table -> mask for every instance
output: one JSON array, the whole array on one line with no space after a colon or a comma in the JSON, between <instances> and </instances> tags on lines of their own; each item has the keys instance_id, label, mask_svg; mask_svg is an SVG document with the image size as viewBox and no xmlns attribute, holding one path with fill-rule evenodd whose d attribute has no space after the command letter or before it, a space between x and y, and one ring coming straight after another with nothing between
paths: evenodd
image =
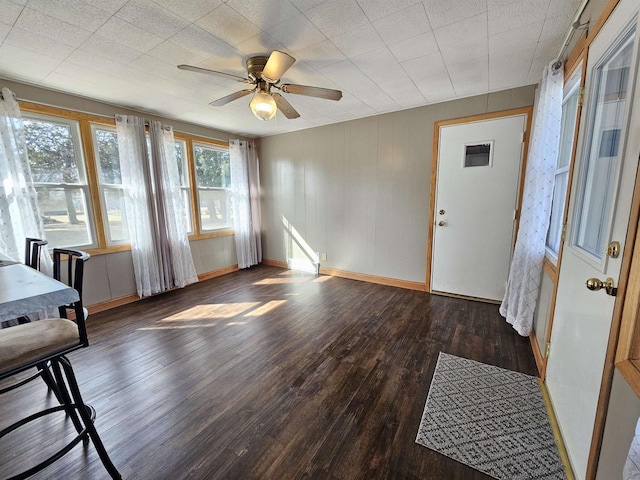
<instances>
[{"instance_id":1,"label":"table","mask_svg":"<svg viewBox=\"0 0 640 480\"><path fill-rule=\"evenodd\" d=\"M15 261L6 255L4 253L0 252L0 267L11 265L15 264L20 262Z\"/></svg>"},{"instance_id":2,"label":"table","mask_svg":"<svg viewBox=\"0 0 640 480\"><path fill-rule=\"evenodd\" d=\"M14 264L0 267L0 322L13 319L60 306L70 304L79 300L78 291L32 268L22 264Z\"/></svg>"}]
</instances>

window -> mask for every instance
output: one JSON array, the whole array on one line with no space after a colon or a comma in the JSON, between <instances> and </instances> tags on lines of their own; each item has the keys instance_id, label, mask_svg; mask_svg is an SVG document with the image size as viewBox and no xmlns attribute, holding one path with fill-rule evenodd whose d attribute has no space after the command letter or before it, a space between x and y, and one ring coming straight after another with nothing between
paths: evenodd
<instances>
[{"instance_id":1,"label":"window","mask_svg":"<svg viewBox=\"0 0 640 480\"><path fill-rule=\"evenodd\" d=\"M110 127L94 125L92 127L92 133L94 142L95 156L97 160L99 184L108 244L120 244L129 242L129 235L124 207L124 196L118 151L118 146L116 130ZM191 206L188 162L186 154L186 142L182 140L175 140L175 152L183 200L185 204L185 213L188 233L193 234L193 224L191 216Z\"/></svg>"},{"instance_id":2,"label":"window","mask_svg":"<svg viewBox=\"0 0 640 480\"><path fill-rule=\"evenodd\" d=\"M468 145L465 146L465 156L464 167L490 166L491 162L491 157L492 141L487 143Z\"/></svg>"},{"instance_id":3,"label":"window","mask_svg":"<svg viewBox=\"0 0 640 480\"><path fill-rule=\"evenodd\" d=\"M130 249L130 238L124 203L124 191L115 122L110 118L19 101L23 114L28 156L47 238L51 247L78 247L95 255ZM175 137L175 154L188 232L191 239L233 234L230 198L230 169L228 143L179 133Z\"/></svg>"},{"instance_id":4,"label":"window","mask_svg":"<svg viewBox=\"0 0 640 480\"><path fill-rule=\"evenodd\" d=\"M568 188L569 170L573 151L580 85L580 76L581 68L577 67L575 74L570 78L565 87L562 109L561 129L557 162L556 166L552 204L550 215L550 222L546 240L546 249L548 256L557 261L561 240L564 217L564 210Z\"/></svg>"},{"instance_id":5,"label":"window","mask_svg":"<svg viewBox=\"0 0 640 480\"><path fill-rule=\"evenodd\" d=\"M187 230L190 235L194 233L191 210L191 192L189 178L189 173L188 158L186 152L186 142L183 140L175 140L175 155L177 163L181 189L183 199L185 207L185 214L187 222Z\"/></svg>"},{"instance_id":6,"label":"window","mask_svg":"<svg viewBox=\"0 0 640 480\"><path fill-rule=\"evenodd\" d=\"M93 222L91 210L89 190L83 156L78 122L50 117L26 115L23 123L28 157L45 231L45 235L51 247L95 247Z\"/></svg>"},{"instance_id":7,"label":"window","mask_svg":"<svg viewBox=\"0 0 640 480\"><path fill-rule=\"evenodd\" d=\"M98 175L98 182L100 190L100 196L103 208L103 216L106 232L107 244L111 245L116 244L129 243L129 234L125 212L124 201L124 195L118 149L117 133L114 128L92 125L92 131Z\"/></svg>"},{"instance_id":8,"label":"window","mask_svg":"<svg viewBox=\"0 0 640 480\"><path fill-rule=\"evenodd\" d=\"M585 146L585 162L581 168L579 194L575 222L573 244L595 263L600 265L603 260L605 247L610 232L614 195L619 177L621 142L620 130L625 123L628 113L629 78L634 46L635 27L624 35L622 39L595 70L593 86L593 107L590 112L589 133L586 137L590 140Z\"/></svg>"},{"instance_id":9,"label":"window","mask_svg":"<svg viewBox=\"0 0 640 480\"><path fill-rule=\"evenodd\" d=\"M193 147L194 164L196 176L198 213L200 218L201 232L232 228L230 197L230 163L228 150L223 148L194 142Z\"/></svg>"}]
</instances>

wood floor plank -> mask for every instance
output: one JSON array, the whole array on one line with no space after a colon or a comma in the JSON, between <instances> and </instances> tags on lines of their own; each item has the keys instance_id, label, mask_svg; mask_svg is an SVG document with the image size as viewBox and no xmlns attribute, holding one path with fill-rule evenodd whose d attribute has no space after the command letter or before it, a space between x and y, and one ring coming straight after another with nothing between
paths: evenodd
<instances>
[{"instance_id":1,"label":"wood floor plank","mask_svg":"<svg viewBox=\"0 0 640 480\"><path fill-rule=\"evenodd\" d=\"M70 354L85 400L98 410L96 425L113 460L126 479L321 479L325 480L390 479L480 479L489 477L414 443L439 351L534 375L537 370L528 339L519 337L499 315L497 306L334 277L318 277L260 265L88 317L90 347ZM49 450L59 443L50 437L56 432L69 435L73 427L60 417L38 428L15 432L0 441L0 478L17 473ZM79 446L34 479L103 479L107 476L91 444L86 450ZM36 382L0 397L0 429L18 416L56 403L41 382Z\"/></svg>"}]
</instances>

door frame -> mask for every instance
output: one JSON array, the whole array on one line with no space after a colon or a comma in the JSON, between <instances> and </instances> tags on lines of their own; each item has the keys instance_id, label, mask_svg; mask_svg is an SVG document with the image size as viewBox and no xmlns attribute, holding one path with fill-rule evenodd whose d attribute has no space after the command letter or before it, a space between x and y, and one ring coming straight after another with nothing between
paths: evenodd
<instances>
[{"instance_id":1,"label":"door frame","mask_svg":"<svg viewBox=\"0 0 640 480\"><path fill-rule=\"evenodd\" d=\"M631 263L634 249L640 242L638 231L640 223L640 169L637 169L628 227L618 285L618 290L613 312L603 370L587 466L586 479L591 480L596 478L603 438L616 363L616 354L621 340L620 335L623 311L626 305L625 296L631 269ZM580 38L566 61L565 83L579 66L583 68L580 88L584 88L590 46L618 4L622 0L608 0L599 17L590 29ZM549 315L545 335L547 347L551 337L564 243L564 238L560 245L556 266L545 257L544 270L554 285L552 296L550 302ZM572 157L569 172L569 186L571 187L577 153L577 143L581 128L582 100L579 105ZM544 382L546 373L547 357L541 353L533 331L530 337L542 381ZM563 227L567 223L570 198L572 191L568 188L563 217Z\"/></svg>"},{"instance_id":2,"label":"door frame","mask_svg":"<svg viewBox=\"0 0 640 480\"><path fill-rule=\"evenodd\" d=\"M431 171L430 192L429 223L427 241L427 257L425 290L432 294L431 281L435 216L438 169L440 127L471 123L526 114L526 125L524 135L523 150L520 168L516 206L517 213L514 228L514 246L518 230L526 167L533 111L533 106L524 107L481 114L434 122L434 130ZM450 296L465 298L472 298L458 295L450 294ZM495 303L484 299L473 299L490 303ZM441 292L436 292L440 295L446 295Z\"/></svg>"}]
</instances>

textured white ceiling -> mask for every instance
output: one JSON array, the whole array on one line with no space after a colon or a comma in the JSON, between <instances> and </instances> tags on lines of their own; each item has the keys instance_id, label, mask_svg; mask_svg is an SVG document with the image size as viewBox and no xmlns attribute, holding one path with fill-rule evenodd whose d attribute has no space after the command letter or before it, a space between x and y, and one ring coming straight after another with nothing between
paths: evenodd
<instances>
[{"instance_id":1,"label":"textured white ceiling","mask_svg":"<svg viewBox=\"0 0 640 480\"><path fill-rule=\"evenodd\" d=\"M540 79L544 65L554 58L569 28L579 0L150 0L0 0L0 76L146 111L251 137L290 131L535 83ZM223 107L209 107L208 102L246 87L241 83L176 69L176 65L184 63L244 75L247 56L270 53L274 48L288 53L298 60L283 78L283 82L341 89L345 96L338 102L285 94L302 116L289 121L280 114L268 123L255 119L248 108L248 96Z\"/></svg>"}]
</instances>

